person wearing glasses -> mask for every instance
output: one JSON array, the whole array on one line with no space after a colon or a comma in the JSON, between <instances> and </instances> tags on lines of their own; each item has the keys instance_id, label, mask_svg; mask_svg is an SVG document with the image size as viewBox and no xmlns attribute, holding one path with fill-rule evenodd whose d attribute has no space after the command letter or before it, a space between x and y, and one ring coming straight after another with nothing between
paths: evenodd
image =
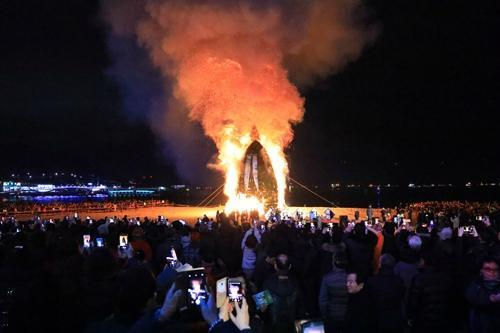
<instances>
[{"instance_id":1,"label":"person wearing glasses","mask_svg":"<svg viewBox=\"0 0 500 333\"><path fill-rule=\"evenodd\" d=\"M474 281L470 283L465 292L465 299L470 303L469 324L469 329L471 333L482 332L500 332L500 284L499 263L493 258L486 258L482 260L480 272L480 277Z\"/></svg>"}]
</instances>

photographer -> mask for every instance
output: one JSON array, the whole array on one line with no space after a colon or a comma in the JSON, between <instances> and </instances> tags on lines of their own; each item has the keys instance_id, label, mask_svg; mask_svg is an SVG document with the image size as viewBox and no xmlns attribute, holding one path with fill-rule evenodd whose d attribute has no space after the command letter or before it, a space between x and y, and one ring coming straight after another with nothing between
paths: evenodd
<instances>
[{"instance_id":1,"label":"photographer","mask_svg":"<svg viewBox=\"0 0 500 333\"><path fill-rule=\"evenodd\" d=\"M294 327L294 322L296 315L298 305L299 291L299 287L298 282L294 276L290 273L291 266L288 255L281 254L276 257L274 267L276 272L268 277L264 282L263 286L263 290L269 290L273 299L273 303L269 307L272 331L275 332L290 332Z\"/></svg>"},{"instance_id":2,"label":"photographer","mask_svg":"<svg viewBox=\"0 0 500 333\"><path fill-rule=\"evenodd\" d=\"M227 297L219 311L216 309L215 298L211 293L205 303L204 301L201 306L202 316L209 325L209 333L235 333L239 332L244 333L251 333L253 332L250 326L250 318L248 304L244 297L240 306L237 302L231 303Z\"/></svg>"},{"instance_id":3,"label":"photographer","mask_svg":"<svg viewBox=\"0 0 500 333\"><path fill-rule=\"evenodd\" d=\"M347 247L347 253L349 254L350 268L354 271L360 272L364 276L371 276L373 272L372 265L373 267L374 250L378 239L376 235L368 230L364 223L359 223L354 226L352 233L344 240Z\"/></svg>"}]
</instances>

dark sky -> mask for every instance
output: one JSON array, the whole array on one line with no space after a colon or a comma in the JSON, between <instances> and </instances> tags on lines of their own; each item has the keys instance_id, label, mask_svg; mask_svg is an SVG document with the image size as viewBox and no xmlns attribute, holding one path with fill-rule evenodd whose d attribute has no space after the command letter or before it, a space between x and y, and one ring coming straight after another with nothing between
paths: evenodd
<instances>
[{"instance_id":1,"label":"dark sky","mask_svg":"<svg viewBox=\"0 0 500 333\"><path fill-rule=\"evenodd\" d=\"M499 119L500 101L497 83L500 79L499 10L495 1L482 1L481 5L463 0L446 1L426 0L371 0L366 2L382 29L379 39L356 61L342 71L302 93L306 98L305 120L296 129L295 139L289 152L292 176L309 184L332 182L462 182L468 180L500 180ZM132 118L123 111L124 97L117 84L107 73L113 64L106 45L106 30L99 18L99 2L95 0L6 1L0 7L2 45L0 58L0 176L26 171L36 172L64 170L116 179L138 178L143 175L152 175L160 182L176 182L174 163L145 122Z\"/></svg>"}]
</instances>

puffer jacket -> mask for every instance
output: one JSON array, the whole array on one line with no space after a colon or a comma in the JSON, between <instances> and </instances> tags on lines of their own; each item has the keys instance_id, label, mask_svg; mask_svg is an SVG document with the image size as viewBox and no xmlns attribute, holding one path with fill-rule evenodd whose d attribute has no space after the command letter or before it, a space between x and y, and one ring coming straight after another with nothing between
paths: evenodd
<instances>
[{"instance_id":1,"label":"puffer jacket","mask_svg":"<svg viewBox=\"0 0 500 333\"><path fill-rule=\"evenodd\" d=\"M374 309L375 319L378 331L383 332L403 332L404 324L402 309L403 299L405 292L405 287L403 281L393 273L392 269L382 269L377 275L369 279L365 287L370 294L373 303L371 307Z\"/></svg>"},{"instance_id":2,"label":"puffer jacket","mask_svg":"<svg viewBox=\"0 0 500 333\"><path fill-rule=\"evenodd\" d=\"M349 297L348 298L347 285L347 274L345 270L334 267L331 272L325 275L322 280L320 289L319 302L320 311L323 317L332 320L342 322L344 321Z\"/></svg>"},{"instance_id":3,"label":"puffer jacket","mask_svg":"<svg viewBox=\"0 0 500 333\"><path fill-rule=\"evenodd\" d=\"M276 273L266 279L263 285L264 290L269 290L270 293L273 299L273 303L269 306L272 332L290 332L293 328L299 305L299 297L298 293L299 289L297 280L291 275L281 276Z\"/></svg>"},{"instance_id":4,"label":"puffer jacket","mask_svg":"<svg viewBox=\"0 0 500 333\"><path fill-rule=\"evenodd\" d=\"M410 287L406 306L408 319L412 322L413 331L418 332L429 332L438 331L445 332L450 330L450 311L452 303L453 289L453 282L449 275L443 272L438 271L431 267L424 267L420 272L415 275Z\"/></svg>"},{"instance_id":5,"label":"puffer jacket","mask_svg":"<svg viewBox=\"0 0 500 333\"><path fill-rule=\"evenodd\" d=\"M349 256L351 269L352 270L359 273L364 276L371 276L373 272L372 268L372 264L374 255L374 251L375 245L377 241L377 237L370 232L369 232L366 237L360 238L356 237L352 235L345 240L345 243L347 247L347 252Z\"/></svg>"},{"instance_id":6,"label":"puffer jacket","mask_svg":"<svg viewBox=\"0 0 500 333\"><path fill-rule=\"evenodd\" d=\"M500 332L500 303L494 303L490 301L490 295L500 293L500 283L496 281L483 281L482 279L478 279L471 282L465 292L465 297L471 306L471 309L469 315L469 330L473 333L487 333Z\"/></svg>"}]
</instances>

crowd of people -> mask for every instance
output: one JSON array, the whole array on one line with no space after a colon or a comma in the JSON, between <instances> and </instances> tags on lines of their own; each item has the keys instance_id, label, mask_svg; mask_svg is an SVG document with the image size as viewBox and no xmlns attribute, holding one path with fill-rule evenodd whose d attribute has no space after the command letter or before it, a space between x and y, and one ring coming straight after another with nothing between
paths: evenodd
<instances>
[{"instance_id":1,"label":"crowd of people","mask_svg":"<svg viewBox=\"0 0 500 333\"><path fill-rule=\"evenodd\" d=\"M0 216L5 215L6 216L20 214L33 214L54 213L80 211L89 212L118 212L131 209L135 209L147 207L164 207L172 204L168 200L148 199L149 200L129 199L120 199L122 200L108 201L94 201L72 202L66 202L56 201L47 203L43 203L30 201L10 201L0 202Z\"/></svg>"},{"instance_id":2,"label":"crowd of people","mask_svg":"<svg viewBox=\"0 0 500 333\"><path fill-rule=\"evenodd\" d=\"M36 218L29 221L18 221L13 217L2 217L0 221L0 332L7 332L291 332L318 329L317 322L329 332L500 332L500 222L498 204L434 203L411 204L388 216L386 212L373 217L370 208L346 220L329 213L328 218L271 213L264 222L251 214L238 216L219 213L213 220L206 216L191 224L181 220L171 221L162 217L152 218L111 217L100 220L69 218L55 221ZM181 277L191 276L194 268L203 268L191 288ZM241 286L241 299L236 298L239 282ZM409 224L405 215L417 217Z\"/></svg>"}]
</instances>

